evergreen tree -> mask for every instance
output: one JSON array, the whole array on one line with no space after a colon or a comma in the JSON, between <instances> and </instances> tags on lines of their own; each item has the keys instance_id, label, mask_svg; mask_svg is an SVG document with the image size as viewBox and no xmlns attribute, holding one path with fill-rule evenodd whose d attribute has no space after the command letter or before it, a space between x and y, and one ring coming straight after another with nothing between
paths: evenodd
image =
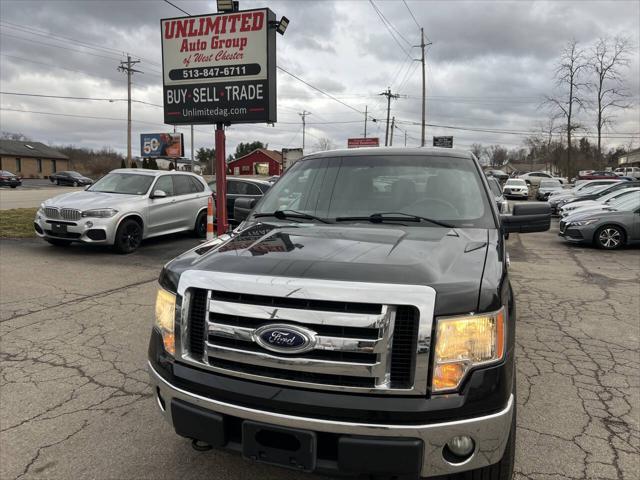
<instances>
[{"instance_id":1,"label":"evergreen tree","mask_svg":"<svg viewBox=\"0 0 640 480\"><path fill-rule=\"evenodd\" d=\"M121 160L121 164L120 168L126 168L126 164L124 159Z\"/></svg>"},{"instance_id":2,"label":"evergreen tree","mask_svg":"<svg viewBox=\"0 0 640 480\"><path fill-rule=\"evenodd\" d=\"M137 168L137 164L136 164L135 160L132 160L131 163L130 168Z\"/></svg>"},{"instance_id":3,"label":"evergreen tree","mask_svg":"<svg viewBox=\"0 0 640 480\"><path fill-rule=\"evenodd\" d=\"M145 158L143 158L142 163L142 168L144 169L148 169L149 167L149 163L147 159Z\"/></svg>"}]
</instances>

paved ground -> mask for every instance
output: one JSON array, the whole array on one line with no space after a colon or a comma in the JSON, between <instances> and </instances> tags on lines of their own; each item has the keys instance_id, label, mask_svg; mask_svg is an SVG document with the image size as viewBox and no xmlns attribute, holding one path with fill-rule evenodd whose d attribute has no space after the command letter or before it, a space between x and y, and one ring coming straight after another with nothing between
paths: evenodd
<instances>
[{"instance_id":1,"label":"paved ground","mask_svg":"<svg viewBox=\"0 0 640 480\"><path fill-rule=\"evenodd\" d=\"M252 464L222 452L197 453L162 420L147 385L145 359L158 271L163 262L196 242L186 237L151 242L132 256L117 256L106 250L81 247L59 250L40 241L0 241L0 286L1 300L0 333L0 478L94 479L305 479L320 478ZM518 446L515 477L519 480L600 479L636 479L640 474L640 372L639 368L640 257L638 249L611 253L566 245L552 232L510 237L511 272L518 299Z\"/></svg>"},{"instance_id":2,"label":"paved ground","mask_svg":"<svg viewBox=\"0 0 640 480\"><path fill-rule=\"evenodd\" d=\"M25 188L19 187L15 189L5 188L0 189L0 210L19 208L25 208L38 207L44 200L66 193L83 190L83 187L77 187L57 186L49 184L48 186L43 186L35 188Z\"/></svg>"}]
</instances>

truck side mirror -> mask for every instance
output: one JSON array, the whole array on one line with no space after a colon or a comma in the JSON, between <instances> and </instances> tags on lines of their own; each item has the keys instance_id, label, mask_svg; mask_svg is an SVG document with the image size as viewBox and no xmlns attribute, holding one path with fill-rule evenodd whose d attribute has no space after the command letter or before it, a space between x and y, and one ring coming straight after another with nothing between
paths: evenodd
<instances>
[{"instance_id":1,"label":"truck side mirror","mask_svg":"<svg viewBox=\"0 0 640 480\"><path fill-rule=\"evenodd\" d=\"M512 215L501 215L502 232L506 234L512 232L517 233L524 233L541 232L549 230L551 219L551 210L548 203L540 203L538 204L517 204L513 206Z\"/></svg>"},{"instance_id":2,"label":"truck side mirror","mask_svg":"<svg viewBox=\"0 0 640 480\"><path fill-rule=\"evenodd\" d=\"M238 222L242 222L247 218L257 202L255 198L246 197L236 198L234 205L234 221Z\"/></svg>"}]
</instances>

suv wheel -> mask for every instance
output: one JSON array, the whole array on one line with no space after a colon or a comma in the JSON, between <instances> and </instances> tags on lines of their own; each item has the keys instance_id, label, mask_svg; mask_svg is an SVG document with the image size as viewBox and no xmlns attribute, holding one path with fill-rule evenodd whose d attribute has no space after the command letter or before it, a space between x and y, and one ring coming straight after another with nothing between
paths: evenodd
<instances>
[{"instance_id":1,"label":"suv wheel","mask_svg":"<svg viewBox=\"0 0 640 480\"><path fill-rule=\"evenodd\" d=\"M60 181L61 180L57 179L55 180L55 184L59 186L60 185Z\"/></svg>"},{"instance_id":2,"label":"suv wheel","mask_svg":"<svg viewBox=\"0 0 640 480\"><path fill-rule=\"evenodd\" d=\"M131 219L127 219L122 222L118 228L115 238L114 247L118 253L126 254L134 252L140 245L142 240L142 233L143 233L141 225L135 220Z\"/></svg>"},{"instance_id":3,"label":"suv wheel","mask_svg":"<svg viewBox=\"0 0 640 480\"><path fill-rule=\"evenodd\" d=\"M621 227L614 225L605 225L597 231L594 237L594 241L597 247L604 249L609 249L611 250L619 248L624 245L626 236L624 231Z\"/></svg>"},{"instance_id":4,"label":"suv wheel","mask_svg":"<svg viewBox=\"0 0 640 480\"><path fill-rule=\"evenodd\" d=\"M52 245L59 247L65 247L69 246L72 242L68 240L58 239L45 238L45 241Z\"/></svg>"},{"instance_id":5,"label":"suv wheel","mask_svg":"<svg viewBox=\"0 0 640 480\"><path fill-rule=\"evenodd\" d=\"M193 233L196 238L205 238L207 230L207 212L203 211L197 217Z\"/></svg>"},{"instance_id":6,"label":"suv wheel","mask_svg":"<svg viewBox=\"0 0 640 480\"><path fill-rule=\"evenodd\" d=\"M78 182L76 181L73 182L73 187L78 187Z\"/></svg>"}]
</instances>

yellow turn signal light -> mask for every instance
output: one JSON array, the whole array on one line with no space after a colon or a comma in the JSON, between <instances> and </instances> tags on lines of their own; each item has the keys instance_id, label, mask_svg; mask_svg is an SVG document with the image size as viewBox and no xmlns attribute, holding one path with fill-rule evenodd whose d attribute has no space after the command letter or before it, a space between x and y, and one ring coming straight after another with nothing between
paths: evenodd
<instances>
[{"instance_id":1,"label":"yellow turn signal light","mask_svg":"<svg viewBox=\"0 0 640 480\"><path fill-rule=\"evenodd\" d=\"M159 289L157 293L155 309L155 327L159 330L162 335L164 347L167 352L173 356L175 355L175 343L174 326L175 318L176 296L173 294L163 289Z\"/></svg>"}]
</instances>

